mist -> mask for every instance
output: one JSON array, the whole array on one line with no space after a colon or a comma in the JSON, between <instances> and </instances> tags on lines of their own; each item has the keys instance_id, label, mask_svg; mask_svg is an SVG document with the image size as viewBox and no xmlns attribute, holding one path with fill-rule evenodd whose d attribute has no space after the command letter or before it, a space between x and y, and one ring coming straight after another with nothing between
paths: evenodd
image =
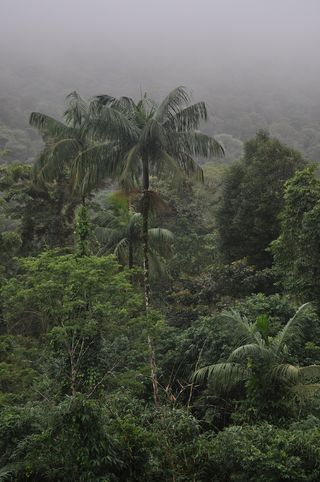
<instances>
[{"instance_id":1,"label":"mist","mask_svg":"<svg viewBox=\"0 0 320 482\"><path fill-rule=\"evenodd\" d=\"M0 35L0 97L1 101L0 118L12 127L25 127L31 110L40 110L59 116L65 97L70 91L77 90L86 97L102 93L138 97L145 91L157 100L177 85L184 85L192 92L195 100L203 99L208 103L213 125L209 130L217 134L225 133L244 140L253 134L255 129L269 127L272 122L282 123L283 118L293 119L302 115L304 121L320 122L318 114L320 87L317 53L320 37L319 29L320 5L318 0L202 0L195 1L178 0L34 0L1 0ZM242 130L236 126L244 112L254 112L255 118L250 128ZM295 138L277 127L275 131L286 141ZM232 125L231 118L238 119Z\"/></svg>"},{"instance_id":2,"label":"mist","mask_svg":"<svg viewBox=\"0 0 320 482\"><path fill-rule=\"evenodd\" d=\"M72 69L78 75L78 68L87 71L94 69L113 78L125 74L136 83L136 91L144 81L148 88L154 84L183 83L192 87L204 83L230 81L232 76L237 80L250 79L257 82L265 77L279 81L285 80L310 81L319 68L316 54L320 38L319 29L320 5L317 0L222 0L200 0L196 2L179 0L90 0L30 0L26 3L19 0L1 0L0 36L1 44L1 65L5 65L8 60L44 67L56 71L57 78L62 77L65 65L72 79ZM93 79L103 85L109 79Z\"/></svg>"}]
</instances>

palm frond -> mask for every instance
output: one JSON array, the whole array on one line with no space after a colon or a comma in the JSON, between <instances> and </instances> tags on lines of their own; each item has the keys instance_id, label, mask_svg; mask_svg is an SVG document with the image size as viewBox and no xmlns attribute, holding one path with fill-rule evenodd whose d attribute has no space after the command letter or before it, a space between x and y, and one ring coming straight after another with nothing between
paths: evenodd
<instances>
[{"instance_id":1,"label":"palm frond","mask_svg":"<svg viewBox=\"0 0 320 482\"><path fill-rule=\"evenodd\" d=\"M106 227L97 226L95 229L95 237L99 244L99 248L97 254L99 257L107 253L110 254L117 254L117 247L122 240L125 239L126 233L126 229L121 229L119 230ZM121 245L120 248L121 251Z\"/></svg>"},{"instance_id":2,"label":"palm frond","mask_svg":"<svg viewBox=\"0 0 320 482\"><path fill-rule=\"evenodd\" d=\"M46 143L45 149L42 151L41 155L36 162L34 166L34 172L38 172L38 177L42 177L44 181L51 181L57 178L63 172L65 172L66 168L69 168L75 156L77 156L82 149L81 143L77 139L71 138L69 139L61 139L54 143Z\"/></svg>"},{"instance_id":3,"label":"palm frond","mask_svg":"<svg viewBox=\"0 0 320 482\"><path fill-rule=\"evenodd\" d=\"M128 116L129 119L132 119L134 117L136 110L136 105L132 98L124 96L118 98L114 98L111 104L113 108L118 110Z\"/></svg>"},{"instance_id":4,"label":"palm frond","mask_svg":"<svg viewBox=\"0 0 320 482\"><path fill-rule=\"evenodd\" d=\"M320 365L317 365L313 364L315 365L303 366L305 367L300 367L299 371L302 378L305 381L312 379L320 379Z\"/></svg>"},{"instance_id":5,"label":"palm frond","mask_svg":"<svg viewBox=\"0 0 320 482\"><path fill-rule=\"evenodd\" d=\"M307 381L316 379L320 379L320 365L311 365L303 367L299 367L288 364L279 364L273 368L272 373L273 378L277 379L281 379L287 383L294 385L301 384L306 384Z\"/></svg>"},{"instance_id":6,"label":"palm frond","mask_svg":"<svg viewBox=\"0 0 320 482\"><path fill-rule=\"evenodd\" d=\"M266 346L262 339L259 344L258 342L243 345L235 349L229 356L228 361L233 362L240 362L246 360L250 358L256 361L263 360L268 361L273 357L270 351Z\"/></svg>"},{"instance_id":7,"label":"palm frond","mask_svg":"<svg viewBox=\"0 0 320 482\"><path fill-rule=\"evenodd\" d=\"M95 219L95 222L100 224L96 226L95 231L97 240L102 244L107 244L111 247L121 239L126 233L126 229L115 216L108 216L106 212L105 218L101 217Z\"/></svg>"},{"instance_id":8,"label":"palm frond","mask_svg":"<svg viewBox=\"0 0 320 482\"><path fill-rule=\"evenodd\" d=\"M118 161L121 154L116 144L112 143L101 143L89 146L87 149L81 150L72 160L71 167L71 183L74 191L81 194L85 194L94 188L98 187L106 177L112 178L116 177L118 168Z\"/></svg>"},{"instance_id":9,"label":"palm frond","mask_svg":"<svg viewBox=\"0 0 320 482\"><path fill-rule=\"evenodd\" d=\"M166 278L168 277L168 274L167 265L164 259L160 256L158 252L150 248L149 253L149 266L151 278L152 279L156 280Z\"/></svg>"},{"instance_id":10,"label":"palm frond","mask_svg":"<svg viewBox=\"0 0 320 482\"><path fill-rule=\"evenodd\" d=\"M108 95L99 95L92 98L89 104L89 111L90 115L94 116L98 116L105 105L111 105L115 101L115 97Z\"/></svg>"},{"instance_id":11,"label":"palm frond","mask_svg":"<svg viewBox=\"0 0 320 482\"><path fill-rule=\"evenodd\" d=\"M113 250L115 245L116 244L117 244L122 237L123 236L120 235L124 233L119 233L116 229L109 227L97 226L95 229L95 234L96 238L99 243L99 244L103 246L105 253L108 249Z\"/></svg>"},{"instance_id":12,"label":"palm frond","mask_svg":"<svg viewBox=\"0 0 320 482\"><path fill-rule=\"evenodd\" d=\"M198 129L200 125L201 121L207 121L207 113L206 106L204 102L199 102L183 108L172 117L164 124L165 127L179 131L186 132Z\"/></svg>"},{"instance_id":13,"label":"palm frond","mask_svg":"<svg viewBox=\"0 0 320 482\"><path fill-rule=\"evenodd\" d=\"M94 96L91 102L95 103L99 103L102 106L106 106L104 105L111 104L115 99L116 98L107 94L101 94L103 95Z\"/></svg>"},{"instance_id":14,"label":"palm frond","mask_svg":"<svg viewBox=\"0 0 320 482\"><path fill-rule=\"evenodd\" d=\"M75 130L67 126L63 123L50 116L37 112L31 112L29 120L29 124L39 130L40 133L45 137L50 137L55 139L62 138L67 138L74 137Z\"/></svg>"},{"instance_id":15,"label":"palm frond","mask_svg":"<svg viewBox=\"0 0 320 482\"><path fill-rule=\"evenodd\" d=\"M131 213L127 226L127 231L131 238L138 238L141 236L142 218L142 214L140 213Z\"/></svg>"},{"instance_id":16,"label":"palm frond","mask_svg":"<svg viewBox=\"0 0 320 482\"><path fill-rule=\"evenodd\" d=\"M185 174L181 167L179 162L167 152L163 150L158 157L156 163L153 163L153 170L157 176L161 178L165 175L167 179L170 176L174 179L176 183L181 183L185 178Z\"/></svg>"},{"instance_id":17,"label":"palm frond","mask_svg":"<svg viewBox=\"0 0 320 482\"><path fill-rule=\"evenodd\" d=\"M194 160L192 156L182 150L178 153L177 152L177 157L179 165L185 174L199 182L203 183L204 181L204 177L203 170L198 163Z\"/></svg>"},{"instance_id":18,"label":"palm frond","mask_svg":"<svg viewBox=\"0 0 320 482\"><path fill-rule=\"evenodd\" d=\"M51 151L44 148L37 158L32 168L32 173L35 184L39 185L44 184L48 182L53 182L57 175L61 173L63 168L63 161L60 159L58 163L52 162Z\"/></svg>"},{"instance_id":19,"label":"palm frond","mask_svg":"<svg viewBox=\"0 0 320 482\"><path fill-rule=\"evenodd\" d=\"M88 104L86 102L76 91L74 91L67 95L68 106L64 113L64 117L67 124L74 128L82 126L84 120L88 118L89 110Z\"/></svg>"},{"instance_id":20,"label":"palm frond","mask_svg":"<svg viewBox=\"0 0 320 482\"><path fill-rule=\"evenodd\" d=\"M6 465L0 469L0 482L13 482L15 481L18 474L18 466L12 465Z\"/></svg>"},{"instance_id":21,"label":"palm frond","mask_svg":"<svg viewBox=\"0 0 320 482\"><path fill-rule=\"evenodd\" d=\"M139 138L139 130L135 124L123 113L107 104L107 105L102 108L98 115L92 117L87 127L87 135L91 136L94 139L104 140L109 139L117 141L125 148L130 148L138 142Z\"/></svg>"},{"instance_id":22,"label":"palm frond","mask_svg":"<svg viewBox=\"0 0 320 482\"><path fill-rule=\"evenodd\" d=\"M167 121L173 121L176 114L177 114L181 111L181 107L189 103L191 99L184 86L179 86L170 92L159 106L154 114L154 118L161 123L165 123Z\"/></svg>"},{"instance_id":23,"label":"palm frond","mask_svg":"<svg viewBox=\"0 0 320 482\"><path fill-rule=\"evenodd\" d=\"M147 91L144 94L136 105L136 120L140 125L139 121L149 119L154 116L155 113L158 107L158 104L151 98L147 95Z\"/></svg>"},{"instance_id":24,"label":"palm frond","mask_svg":"<svg viewBox=\"0 0 320 482\"><path fill-rule=\"evenodd\" d=\"M246 317L241 315L240 313L234 310L229 311L225 311L220 314L218 318L219 320L227 322L231 324L231 328L233 332L237 334L240 343L257 343L256 332L256 328L254 324L250 323Z\"/></svg>"},{"instance_id":25,"label":"palm frond","mask_svg":"<svg viewBox=\"0 0 320 482\"><path fill-rule=\"evenodd\" d=\"M100 211L94 220L95 223L99 225L96 229L96 237L99 243L103 245L103 252L113 249L124 237L134 243L141 239L141 213L136 213L129 209L128 198L123 192L114 192L107 197L104 209Z\"/></svg>"},{"instance_id":26,"label":"palm frond","mask_svg":"<svg viewBox=\"0 0 320 482\"><path fill-rule=\"evenodd\" d=\"M195 371L193 378L196 381L202 381L207 378L211 386L218 391L228 391L240 382L247 380L250 375L250 370L237 363L220 363L212 365L207 366Z\"/></svg>"},{"instance_id":27,"label":"palm frond","mask_svg":"<svg viewBox=\"0 0 320 482\"><path fill-rule=\"evenodd\" d=\"M71 157L83 147L77 138L63 138L53 143L50 150L53 156L58 155L60 156L58 157L65 157L63 158L68 159Z\"/></svg>"},{"instance_id":28,"label":"palm frond","mask_svg":"<svg viewBox=\"0 0 320 482\"><path fill-rule=\"evenodd\" d=\"M129 149L123 157L123 161L121 162L119 183L126 192L132 190L133 187L137 185L141 169L140 162L140 145L136 144Z\"/></svg>"},{"instance_id":29,"label":"palm frond","mask_svg":"<svg viewBox=\"0 0 320 482\"><path fill-rule=\"evenodd\" d=\"M73 138L62 139L55 142L52 140L47 140L44 148L36 160L33 167L33 174L35 181L44 183L48 182L52 182L58 178L64 172L66 172L66 168L69 168L72 160L79 152L81 149L81 145L77 139Z\"/></svg>"},{"instance_id":30,"label":"palm frond","mask_svg":"<svg viewBox=\"0 0 320 482\"><path fill-rule=\"evenodd\" d=\"M278 380L279 380L288 384L292 384L293 385L298 383L300 379L300 372L299 368L290 364L279 364L273 367L271 374L273 379Z\"/></svg>"},{"instance_id":31,"label":"palm frond","mask_svg":"<svg viewBox=\"0 0 320 482\"><path fill-rule=\"evenodd\" d=\"M222 145L214 138L202 133L198 132L176 132L173 137L175 140L175 146L178 151L183 151L189 154L191 157L196 156L196 157L211 158L215 157L219 158L224 156L224 150Z\"/></svg>"},{"instance_id":32,"label":"palm frond","mask_svg":"<svg viewBox=\"0 0 320 482\"><path fill-rule=\"evenodd\" d=\"M310 305L310 303L306 303L301 305L294 315L277 335L273 340L272 343L277 353L281 350L286 343L295 336L297 337L301 335L301 327L303 319L302 317L305 311Z\"/></svg>"},{"instance_id":33,"label":"palm frond","mask_svg":"<svg viewBox=\"0 0 320 482\"><path fill-rule=\"evenodd\" d=\"M156 249L156 251L164 256L169 254L172 244L174 237L173 233L167 229L159 228L150 228L148 231L150 244L151 248Z\"/></svg>"},{"instance_id":34,"label":"palm frond","mask_svg":"<svg viewBox=\"0 0 320 482\"><path fill-rule=\"evenodd\" d=\"M114 250L114 255L118 258L119 262L124 263L125 263L128 256L128 241L126 238L122 238L117 244Z\"/></svg>"},{"instance_id":35,"label":"palm frond","mask_svg":"<svg viewBox=\"0 0 320 482\"><path fill-rule=\"evenodd\" d=\"M160 145L165 148L167 142L165 129L162 126L155 118L150 118L147 122L142 131L140 136L141 148L142 151L149 151L156 145Z\"/></svg>"}]
</instances>

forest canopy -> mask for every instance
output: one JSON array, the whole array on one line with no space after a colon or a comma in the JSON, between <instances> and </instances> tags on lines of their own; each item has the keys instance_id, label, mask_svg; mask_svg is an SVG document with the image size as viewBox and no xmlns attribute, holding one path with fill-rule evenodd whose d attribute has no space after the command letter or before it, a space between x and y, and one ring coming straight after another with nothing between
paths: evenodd
<instances>
[{"instance_id":1,"label":"forest canopy","mask_svg":"<svg viewBox=\"0 0 320 482\"><path fill-rule=\"evenodd\" d=\"M35 160L3 158L0 173L1 198L0 235L1 322L0 326L0 480L65 482L132 481L281 481L315 481L319 479L320 392L319 247L318 210L320 191L317 167L295 148L273 135L273 130L258 130L242 141L225 133L213 137L208 121L208 109L205 101L194 102L185 87L176 87L157 102L146 93L137 99L127 96L99 95L86 99L74 91L67 96L64 113L56 117L42 111L30 113L30 125L43 140Z\"/></svg>"}]
</instances>

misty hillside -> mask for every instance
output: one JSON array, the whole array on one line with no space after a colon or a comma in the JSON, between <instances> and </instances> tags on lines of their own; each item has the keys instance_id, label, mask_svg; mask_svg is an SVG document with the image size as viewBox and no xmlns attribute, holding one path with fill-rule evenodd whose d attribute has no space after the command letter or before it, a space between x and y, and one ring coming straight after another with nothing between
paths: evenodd
<instances>
[{"instance_id":1,"label":"misty hillside","mask_svg":"<svg viewBox=\"0 0 320 482\"><path fill-rule=\"evenodd\" d=\"M65 96L76 89L84 98L104 93L117 96L128 95L137 99L145 92L157 100L178 85L183 85L194 93L194 100L201 99L207 101L210 118L206 129L210 134L221 135L226 147L228 162L239 156L239 145L263 128L286 143L301 150L306 157L317 162L319 158L319 108L320 104L319 69L317 58L319 5L317 0L309 0L307 9L299 0L283 0L271 2L250 0L213 0L201 0L197 9L189 8L179 0L155 2L149 11L145 0L138 0L137 4L126 2L118 4L112 0L110 10L98 0L90 4L85 0L50 3L30 0L30 8L16 8L15 1L3 0L0 23L1 57L0 86L0 145L2 158L7 161L18 160L25 161L33 159L39 146L35 132L28 127L29 112L38 111L62 117Z\"/></svg>"},{"instance_id":2,"label":"misty hillside","mask_svg":"<svg viewBox=\"0 0 320 482\"><path fill-rule=\"evenodd\" d=\"M274 136L301 151L309 159L317 162L320 158L320 97L316 89L307 85L303 88L297 86L278 84L274 79L254 84L250 78L244 76L238 79L205 79L201 82L194 81L191 86L195 96L205 100L208 106L209 120L205 127L206 132L219 138L226 148L226 162L230 162L240 157L242 152L241 145L260 129L266 129ZM131 78L117 72L110 74L108 70L76 66L69 70L54 65L22 64L9 66L0 72L0 145L3 163L17 160L25 162L33 160L39 148L39 139L28 123L31 111L38 111L62 118L65 96L76 89L84 96L90 97L102 93L114 95L128 95L138 98L148 87L148 94L156 96L175 86L168 76L156 80L147 72L142 85L139 81L141 74L130 71Z\"/></svg>"}]
</instances>

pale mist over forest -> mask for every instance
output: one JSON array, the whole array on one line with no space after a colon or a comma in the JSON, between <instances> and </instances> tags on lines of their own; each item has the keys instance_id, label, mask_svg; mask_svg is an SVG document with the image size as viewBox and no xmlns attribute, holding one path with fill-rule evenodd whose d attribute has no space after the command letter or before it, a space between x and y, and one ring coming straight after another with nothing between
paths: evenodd
<instances>
[{"instance_id":1,"label":"pale mist over forest","mask_svg":"<svg viewBox=\"0 0 320 482\"><path fill-rule=\"evenodd\" d=\"M320 160L320 109L319 64L318 59L320 4L318 0L202 0L196 2L180 0L57 0L1 0L0 35L0 58L1 62L0 83L0 147L10 149L10 159L27 160L33 158L39 146L34 143L35 135L28 127L28 118L31 111L37 110L61 117L65 95L74 90L87 97L103 93L138 97L146 91L154 98L160 98L176 85L183 85L192 91L195 100L204 99L208 104L210 119L205 129L211 134L219 135L226 148L228 162L241 155L241 143L261 128L267 129L275 136L299 149L311 160Z\"/></svg>"}]
</instances>

